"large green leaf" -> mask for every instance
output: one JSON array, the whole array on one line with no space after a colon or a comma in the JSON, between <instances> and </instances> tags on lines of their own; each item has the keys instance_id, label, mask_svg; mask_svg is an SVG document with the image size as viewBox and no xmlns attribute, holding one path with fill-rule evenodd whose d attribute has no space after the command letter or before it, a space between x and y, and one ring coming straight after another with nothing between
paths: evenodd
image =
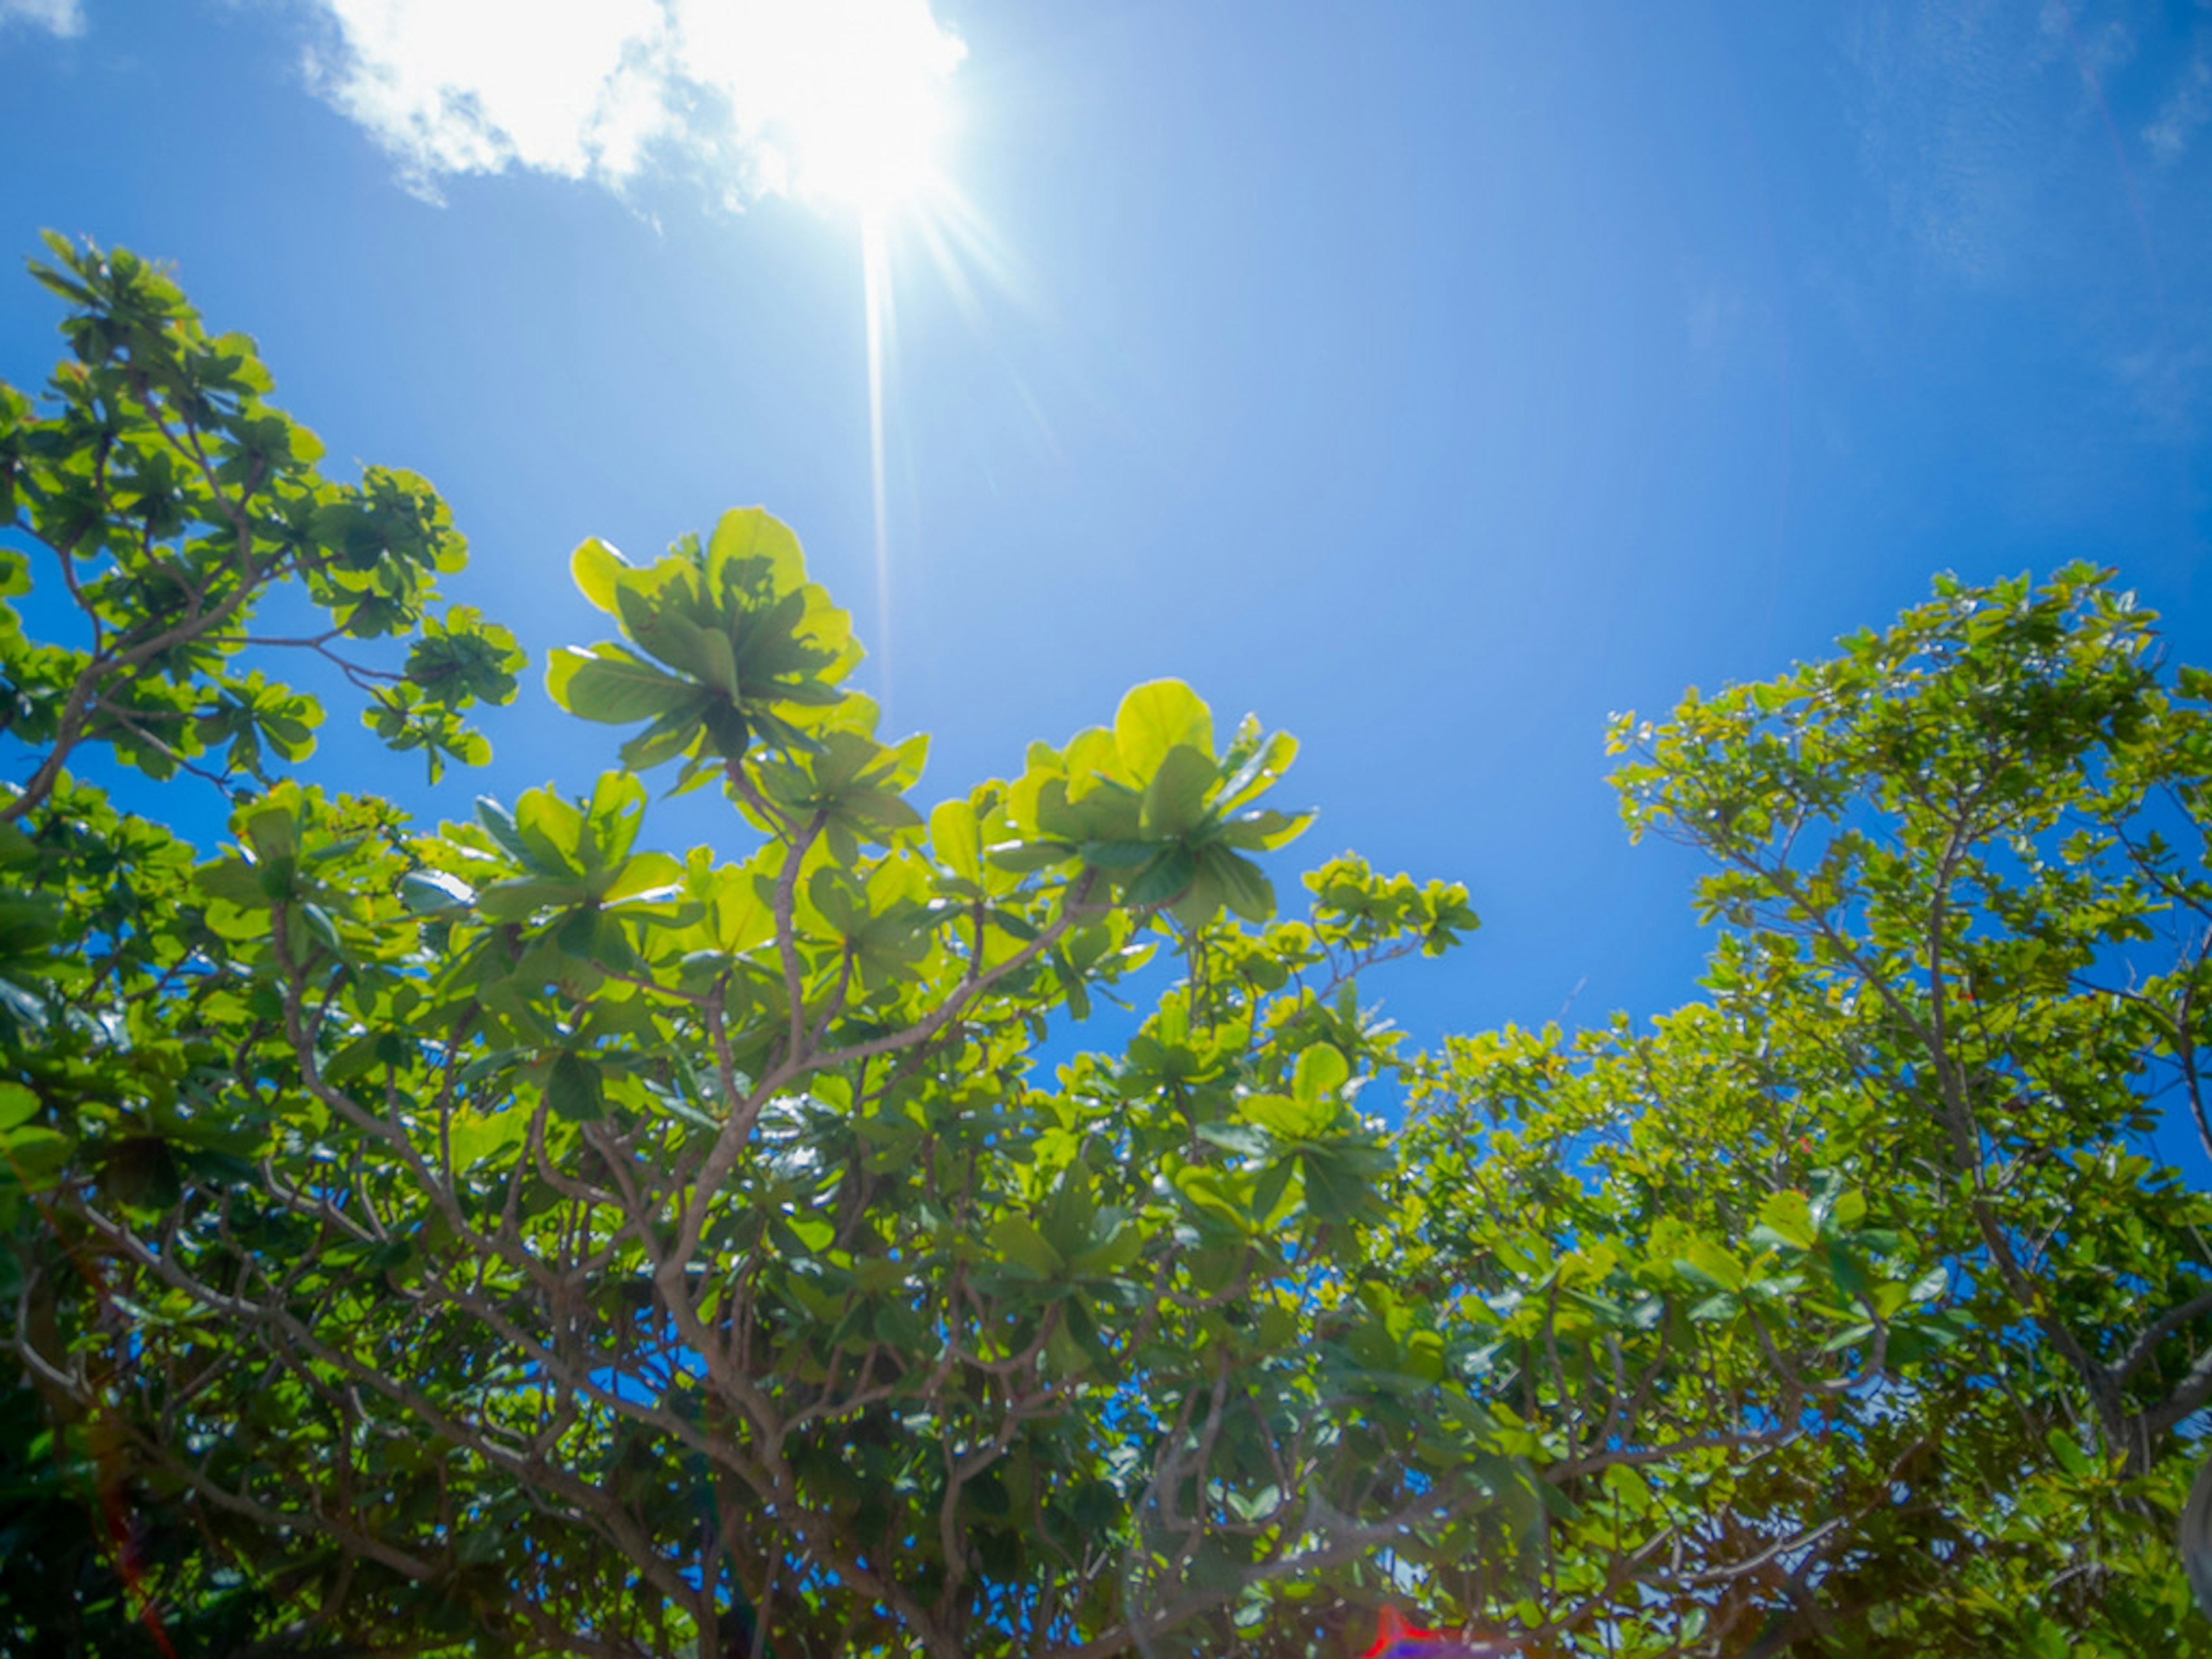
<instances>
[{"instance_id":1,"label":"large green leaf","mask_svg":"<svg viewBox=\"0 0 2212 1659\"><path fill-rule=\"evenodd\" d=\"M1277 902L1272 883L1254 864L1236 854L1218 846L1208 848L1204 860L1218 882L1225 903L1238 917L1253 923L1265 923L1273 918Z\"/></svg>"},{"instance_id":2,"label":"large green leaf","mask_svg":"<svg viewBox=\"0 0 2212 1659\"><path fill-rule=\"evenodd\" d=\"M586 650L571 647L555 653L548 659L548 691L559 705L582 718L599 722L621 724L665 715L692 702L696 688L652 665L619 645L603 644Z\"/></svg>"},{"instance_id":3,"label":"large green leaf","mask_svg":"<svg viewBox=\"0 0 2212 1659\"><path fill-rule=\"evenodd\" d=\"M1005 1214L992 1224L988 1241L994 1256L1027 1274L1040 1279L1056 1279L1066 1270L1066 1262L1030 1218L1018 1214Z\"/></svg>"},{"instance_id":4,"label":"large green leaf","mask_svg":"<svg viewBox=\"0 0 2212 1659\"><path fill-rule=\"evenodd\" d=\"M776 594L793 593L805 583L805 559L798 538L786 524L759 507L726 511L718 521L708 547L707 568L711 584L719 586L732 566L756 559L765 563Z\"/></svg>"},{"instance_id":5,"label":"large green leaf","mask_svg":"<svg viewBox=\"0 0 2212 1659\"><path fill-rule=\"evenodd\" d=\"M1183 742L1170 746L1144 790L1141 822L1146 835L1164 837L1186 836L1196 829L1205 817L1207 794L1216 781L1216 768L1209 752Z\"/></svg>"},{"instance_id":6,"label":"large green leaf","mask_svg":"<svg viewBox=\"0 0 2212 1659\"><path fill-rule=\"evenodd\" d=\"M1210 758L1213 753L1210 709L1187 685L1177 680L1162 679L1139 685L1125 696L1117 709L1113 731L1123 780L1139 789L1149 784L1171 750L1186 744Z\"/></svg>"},{"instance_id":7,"label":"large green leaf","mask_svg":"<svg viewBox=\"0 0 2212 1659\"><path fill-rule=\"evenodd\" d=\"M631 568L613 548L595 537L580 543L571 556L570 574L579 590L597 609L612 615L617 611L617 589L623 577L632 573Z\"/></svg>"},{"instance_id":8,"label":"large green leaf","mask_svg":"<svg viewBox=\"0 0 2212 1659\"><path fill-rule=\"evenodd\" d=\"M0 1132L12 1131L34 1116L40 1109L39 1097L33 1090L17 1083L0 1083Z\"/></svg>"},{"instance_id":9,"label":"large green leaf","mask_svg":"<svg viewBox=\"0 0 2212 1659\"><path fill-rule=\"evenodd\" d=\"M586 883L580 878L524 877L493 882L478 890L475 907L485 918L496 921L520 921L528 920L543 908L565 907L583 902L590 895Z\"/></svg>"},{"instance_id":10,"label":"large green leaf","mask_svg":"<svg viewBox=\"0 0 2212 1659\"><path fill-rule=\"evenodd\" d=\"M605 1085L599 1067L589 1056L572 1051L564 1051L555 1058L548 1073L545 1092L548 1107L557 1118L571 1121L592 1121L603 1115L605 1109Z\"/></svg>"},{"instance_id":11,"label":"large green leaf","mask_svg":"<svg viewBox=\"0 0 2212 1659\"><path fill-rule=\"evenodd\" d=\"M957 799L939 803L929 814L928 827L931 847L936 856L962 878L978 884L983 880L982 854L978 821L974 809L967 800Z\"/></svg>"},{"instance_id":12,"label":"large green leaf","mask_svg":"<svg viewBox=\"0 0 2212 1659\"><path fill-rule=\"evenodd\" d=\"M1198 859L1185 848L1173 847L1153 858L1130 883L1124 897L1133 907L1168 903L1187 890L1199 873Z\"/></svg>"}]
</instances>

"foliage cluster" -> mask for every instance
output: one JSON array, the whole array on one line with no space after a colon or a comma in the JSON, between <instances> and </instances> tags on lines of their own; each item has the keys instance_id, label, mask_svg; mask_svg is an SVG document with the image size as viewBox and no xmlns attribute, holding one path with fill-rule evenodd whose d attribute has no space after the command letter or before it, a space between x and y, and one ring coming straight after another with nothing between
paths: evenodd
<instances>
[{"instance_id":1,"label":"foliage cluster","mask_svg":"<svg viewBox=\"0 0 2212 1659\"><path fill-rule=\"evenodd\" d=\"M2212 1204L2141 1150L2176 1099L2211 1144L2197 1047L2207 1024L2209 681L2159 661L2151 618L2089 569L1937 595L1837 658L1617 729L1630 825L1686 837L1714 860L1698 902L1720 930L1705 1000L1645 1028L1494 1032L1412 1054L1361 992L1385 961L1447 951L1475 926L1464 889L1327 860L1285 916L1266 863L1307 821L1269 803L1296 747L1249 718L1228 731L1178 682L1137 687L1104 724L922 810L923 739L888 740L851 678L860 649L784 525L745 508L642 567L586 541L571 568L620 638L554 654L546 684L571 714L629 731L620 761L580 800L542 787L440 825L299 776L321 708L262 666L303 653L362 693L370 728L439 767L489 759L465 711L515 693L514 640L434 590L464 551L428 486L402 472L327 482L247 340L207 335L168 278L125 253L55 247L70 354L40 400L0 388L0 489L11 593L50 565L74 647L0 611L0 709L28 778L0 808L0 1646L49 1653L1331 1654L1392 1601L1538 1655L2212 1652L2169 1540L2193 1460L2184 1431L2212 1394ZM203 775L233 797L229 842L212 857L117 803L130 772ZM641 773L728 797L729 848L653 848ZM1115 1054L1066 1042L1104 999L1141 1000ZM263 603L317 620L284 635L252 631ZM1395 1130L1362 1091L1406 1102ZM404 661L345 654L391 637Z\"/></svg>"}]
</instances>

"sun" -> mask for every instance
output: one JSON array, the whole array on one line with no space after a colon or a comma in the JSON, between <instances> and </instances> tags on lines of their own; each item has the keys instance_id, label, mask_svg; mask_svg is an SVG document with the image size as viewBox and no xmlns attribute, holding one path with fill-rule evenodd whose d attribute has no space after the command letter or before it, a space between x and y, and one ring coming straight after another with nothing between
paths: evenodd
<instances>
[{"instance_id":1,"label":"sun","mask_svg":"<svg viewBox=\"0 0 2212 1659\"><path fill-rule=\"evenodd\" d=\"M732 80L750 83L739 98L784 176L775 182L802 199L847 207L874 221L919 203L940 183L940 149L949 127L949 81L967 50L962 41L936 23L927 0L753 0L726 13L742 36L731 41Z\"/></svg>"}]
</instances>

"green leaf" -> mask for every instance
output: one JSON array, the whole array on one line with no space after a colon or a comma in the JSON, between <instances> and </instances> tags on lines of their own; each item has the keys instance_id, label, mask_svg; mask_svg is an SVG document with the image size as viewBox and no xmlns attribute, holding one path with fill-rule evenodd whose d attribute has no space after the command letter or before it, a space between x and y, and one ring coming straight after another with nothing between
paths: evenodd
<instances>
[{"instance_id":1,"label":"green leaf","mask_svg":"<svg viewBox=\"0 0 2212 1659\"><path fill-rule=\"evenodd\" d=\"M1261 742L1251 755L1224 781L1218 804L1221 811L1231 811L1263 792L1283 775L1297 754L1297 743L1286 733L1274 732Z\"/></svg>"},{"instance_id":2,"label":"green leaf","mask_svg":"<svg viewBox=\"0 0 2212 1659\"><path fill-rule=\"evenodd\" d=\"M1275 1142L1261 1122L1209 1122L1198 1124L1194 1131L1200 1139L1242 1158L1264 1160L1275 1152ZM1255 1118L1269 1111L1283 1113L1296 1109L1285 1096L1259 1096L1249 1097L1244 1109ZM1270 1103L1255 1112L1249 1102Z\"/></svg>"},{"instance_id":3,"label":"green leaf","mask_svg":"<svg viewBox=\"0 0 2212 1659\"><path fill-rule=\"evenodd\" d=\"M1124 897L1129 905L1139 907L1167 903L1190 886L1199 870L1196 858L1186 848L1176 847L1156 857L1131 883Z\"/></svg>"},{"instance_id":4,"label":"green leaf","mask_svg":"<svg viewBox=\"0 0 2212 1659\"><path fill-rule=\"evenodd\" d=\"M296 858L300 848L299 823L296 813L289 806L276 805L246 814L242 829L242 838L263 864Z\"/></svg>"},{"instance_id":5,"label":"green leaf","mask_svg":"<svg viewBox=\"0 0 2212 1659\"><path fill-rule=\"evenodd\" d=\"M1274 850L1297 837L1311 823L1314 815L1311 811L1291 813L1271 809L1256 808L1240 813L1224 823L1222 838L1230 846L1243 851Z\"/></svg>"},{"instance_id":6,"label":"green leaf","mask_svg":"<svg viewBox=\"0 0 2212 1659\"><path fill-rule=\"evenodd\" d=\"M466 910L477 897L469 885L442 872L426 870L408 872L398 883L399 899L411 915L434 915Z\"/></svg>"},{"instance_id":7,"label":"green leaf","mask_svg":"<svg viewBox=\"0 0 2212 1659\"><path fill-rule=\"evenodd\" d=\"M805 559L798 538L787 525L759 507L726 511L719 520L708 543L707 568L710 581L719 586L725 571L741 561L759 560L766 563L775 593L795 592L805 581Z\"/></svg>"},{"instance_id":8,"label":"green leaf","mask_svg":"<svg viewBox=\"0 0 2212 1659\"><path fill-rule=\"evenodd\" d=\"M1747 1282L1748 1273L1741 1261L1717 1243L1701 1236L1693 1238L1676 1265L1688 1276L1729 1292L1740 1291Z\"/></svg>"},{"instance_id":9,"label":"green leaf","mask_svg":"<svg viewBox=\"0 0 2212 1659\"><path fill-rule=\"evenodd\" d=\"M689 682L671 676L620 646L610 643L590 648L565 647L548 659L547 687L555 702L579 717L598 722L621 724L663 716L695 702L697 689Z\"/></svg>"},{"instance_id":10,"label":"green leaf","mask_svg":"<svg viewBox=\"0 0 2212 1659\"><path fill-rule=\"evenodd\" d=\"M1206 793L1215 781L1215 766L1209 753L1182 742L1170 747L1143 793L1142 823L1146 834L1155 836L1182 836L1194 830L1204 817Z\"/></svg>"},{"instance_id":11,"label":"green leaf","mask_svg":"<svg viewBox=\"0 0 2212 1659\"><path fill-rule=\"evenodd\" d=\"M44 949L58 939L63 918L62 906L55 896L43 893L0 893L0 955L25 956Z\"/></svg>"},{"instance_id":12,"label":"green leaf","mask_svg":"<svg viewBox=\"0 0 2212 1659\"><path fill-rule=\"evenodd\" d=\"M1066 1271L1066 1262L1032 1222L1019 1214L1005 1214L992 1224L988 1237L993 1255L1036 1279L1056 1279Z\"/></svg>"},{"instance_id":13,"label":"green leaf","mask_svg":"<svg viewBox=\"0 0 2212 1659\"><path fill-rule=\"evenodd\" d=\"M1332 1222L1374 1217L1382 1212L1380 1195L1361 1164L1339 1157L1332 1148L1315 1148L1304 1152L1299 1159L1308 1209L1319 1221Z\"/></svg>"},{"instance_id":14,"label":"green leaf","mask_svg":"<svg viewBox=\"0 0 2212 1659\"><path fill-rule=\"evenodd\" d=\"M471 1111L457 1114L447 1127L447 1139L454 1170L464 1172L509 1148L520 1145L527 1133L531 1113L520 1106L486 1115Z\"/></svg>"},{"instance_id":15,"label":"green leaf","mask_svg":"<svg viewBox=\"0 0 2212 1659\"><path fill-rule=\"evenodd\" d=\"M634 572L614 549L597 538L588 538L578 546L571 556L571 574L576 586L596 608L611 615L617 612L617 589L622 577Z\"/></svg>"},{"instance_id":16,"label":"green leaf","mask_svg":"<svg viewBox=\"0 0 2212 1659\"><path fill-rule=\"evenodd\" d=\"M548 1075L545 1094L549 1108L555 1115L568 1121L595 1121L605 1115L604 1082L599 1066L587 1057L574 1051L563 1051L555 1059Z\"/></svg>"},{"instance_id":17,"label":"green leaf","mask_svg":"<svg viewBox=\"0 0 2212 1659\"><path fill-rule=\"evenodd\" d=\"M1066 862L1077 857L1077 848L1066 842L1048 840L999 842L985 850L993 866L1015 873L1026 873Z\"/></svg>"},{"instance_id":18,"label":"green leaf","mask_svg":"<svg viewBox=\"0 0 2212 1659\"><path fill-rule=\"evenodd\" d=\"M983 878L979 825L975 811L967 800L953 799L939 804L930 813L928 826L931 846L935 856L963 879L980 884Z\"/></svg>"},{"instance_id":19,"label":"green leaf","mask_svg":"<svg viewBox=\"0 0 2212 1659\"><path fill-rule=\"evenodd\" d=\"M1068 1261L1068 1273L1078 1278L1103 1277L1122 1273L1142 1256L1146 1243L1145 1232L1134 1224L1124 1219L1109 1229L1103 1238Z\"/></svg>"},{"instance_id":20,"label":"green leaf","mask_svg":"<svg viewBox=\"0 0 2212 1659\"><path fill-rule=\"evenodd\" d=\"M611 905L652 891L676 887L683 878L684 867L669 854L649 851L627 859L596 896Z\"/></svg>"},{"instance_id":21,"label":"green leaf","mask_svg":"<svg viewBox=\"0 0 2212 1659\"><path fill-rule=\"evenodd\" d=\"M1906 1294L1906 1301L1916 1304L1931 1302L1942 1297L1948 1287L1949 1273L1947 1267L1940 1263L1928 1270L1911 1285Z\"/></svg>"},{"instance_id":22,"label":"green leaf","mask_svg":"<svg viewBox=\"0 0 2212 1659\"><path fill-rule=\"evenodd\" d=\"M1246 921L1260 924L1271 921L1276 911L1276 896L1271 882L1251 861L1217 846L1208 849L1205 861L1219 883L1225 902L1235 914Z\"/></svg>"},{"instance_id":23,"label":"green leaf","mask_svg":"<svg viewBox=\"0 0 2212 1659\"><path fill-rule=\"evenodd\" d=\"M499 801L489 796L479 796L474 804L477 821L498 846L516 860L532 868L538 867L538 855L521 835L511 811Z\"/></svg>"},{"instance_id":24,"label":"green leaf","mask_svg":"<svg viewBox=\"0 0 2212 1659\"><path fill-rule=\"evenodd\" d=\"M1293 1074L1292 1096L1303 1104L1310 1106L1332 1099L1349 1079L1350 1067L1343 1054L1331 1043L1316 1043L1303 1049L1298 1055Z\"/></svg>"},{"instance_id":25,"label":"green leaf","mask_svg":"<svg viewBox=\"0 0 2212 1659\"><path fill-rule=\"evenodd\" d=\"M2066 1474L2077 1480L2088 1479L2097 1473L2096 1466L2082 1450L2073 1434L2063 1427L2053 1426L2045 1432L2045 1443Z\"/></svg>"},{"instance_id":26,"label":"green leaf","mask_svg":"<svg viewBox=\"0 0 2212 1659\"><path fill-rule=\"evenodd\" d=\"M1149 785L1173 748L1186 744L1210 758L1213 753L1210 709L1184 683L1164 678L1139 685L1126 695L1116 712L1113 733L1125 780L1138 788Z\"/></svg>"},{"instance_id":27,"label":"green leaf","mask_svg":"<svg viewBox=\"0 0 2212 1659\"><path fill-rule=\"evenodd\" d=\"M1299 1143L1311 1140L1325 1133L1334 1121L1338 1112L1333 1101L1298 1098L1278 1093L1259 1092L1246 1097L1237 1103L1239 1115L1249 1121L1287 1142Z\"/></svg>"},{"instance_id":28,"label":"green leaf","mask_svg":"<svg viewBox=\"0 0 2212 1659\"><path fill-rule=\"evenodd\" d=\"M12 1171L26 1186L34 1188L45 1186L68 1162L76 1145L69 1136L51 1128L26 1125L0 1134L0 1169Z\"/></svg>"},{"instance_id":29,"label":"green leaf","mask_svg":"<svg viewBox=\"0 0 2212 1659\"><path fill-rule=\"evenodd\" d=\"M0 1133L14 1130L37 1115L40 1103L34 1091L19 1083L0 1083Z\"/></svg>"},{"instance_id":30,"label":"green leaf","mask_svg":"<svg viewBox=\"0 0 2212 1659\"><path fill-rule=\"evenodd\" d=\"M564 908L582 903L589 897L588 890L582 880L568 878L527 877L505 879L488 884L477 895L476 909L489 921L526 921L544 908Z\"/></svg>"},{"instance_id":31,"label":"green leaf","mask_svg":"<svg viewBox=\"0 0 2212 1659\"><path fill-rule=\"evenodd\" d=\"M1084 862L1091 866L1109 870L1136 869L1145 865L1161 854L1162 848L1157 842L1135 840L1092 840L1083 842L1078 850Z\"/></svg>"},{"instance_id":32,"label":"green leaf","mask_svg":"<svg viewBox=\"0 0 2212 1659\"><path fill-rule=\"evenodd\" d=\"M1760 1206L1758 1217L1760 1225L1786 1246L1801 1250L1811 1249L1818 1240L1818 1228L1813 1216L1810 1201L1804 1194L1790 1189L1770 1194Z\"/></svg>"}]
</instances>

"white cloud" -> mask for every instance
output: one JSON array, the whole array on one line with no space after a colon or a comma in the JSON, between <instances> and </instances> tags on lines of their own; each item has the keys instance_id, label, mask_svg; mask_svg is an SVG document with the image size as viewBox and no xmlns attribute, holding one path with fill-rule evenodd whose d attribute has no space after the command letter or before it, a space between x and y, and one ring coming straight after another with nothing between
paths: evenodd
<instances>
[{"instance_id":1,"label":"white cloud","mask_svg":"<svg viewBox=\"0 0 2212 1659\"><path fill-rule=\"evenodd\" d=\"M336 107L363 125L417 179L519 167L576 178L598 171L618 177L635 167L639 145L657 123L657 112L635 106L653 96L638 59L651 52L662 19L656 0L606 0L555 8L530 0L320 0L337 26L337 49L311 57L310 77Z\"/></svg>"},{"instance_id":2,"label":"white cloud","mask_svg":"<svg viewBox=\"0 0 2212 1659\"><path fill-rule=\"evenodd\" d=\"M708 171L733 199L783 187L808 174L821 186L855 191L854 134L872 145L866 166L896 165L902 143L884 142L888 125L902 123L903 149L927 148L941 85L964 49L933 19L927 0L309 0L332 25L327 42L309 55L310 83L393 155L413 186L431 192L441 176L523 168L622 187L657 161Z\"/></svg>"},{"instance_id":3,"label":"white cloud","mask_svg":"<svg viewBox=\"0 0 2212 1659\"><path fill-rule=\"evenodd\" d=\"M78 0L0 0L0 27L15 21L45 28L58 36L68 37L82 33L85 25Z\"/></svg>"},{"instance_id":4,"label":"white cloud","mask_svg":"<svg viewBox=\"0 0 2212 1659\"><path fill-rule=\"evenodd\" d=\"M2158 118L2142 134L2158 160L2170 165L2181 158L2197 131L2212 117L2212 62L2201 49L2184 73L2180 83L2162 105Z\"/></svg>"},{"instance_id":5,"label":"white cloud","mask_svg":"<svg viewBox=\"0 0 2212 1659\"><path fill-rule=\"evenodd\" d=\"M2002 274L2024 228L2033 221L2033 140L2039 128L2029 114L2055 50L2048 28L2021 8L1994 0L1935 0L1935 3L1870 7L1854 15L1863 161L1913 252L1932 266L1977 284Z\"/></svg>"},{"instance_id":6,"label":"white cloud","mask_svg":"<svg viewBox=\"0 0 2212 1659\"><path fill-rule=\"evenodd\" d=\"M1850 45L1863 160L1916 252L1931 266L1972 283L1996 285L2030 276L2051 254L2051 213L2088 172L2110 169L2109 110L2114 88L2160 71L2142 52L2145 0L2045 0L2039 9L2004 0L1887 0L1851 13Z\"/></svg>"}]
</instances>

